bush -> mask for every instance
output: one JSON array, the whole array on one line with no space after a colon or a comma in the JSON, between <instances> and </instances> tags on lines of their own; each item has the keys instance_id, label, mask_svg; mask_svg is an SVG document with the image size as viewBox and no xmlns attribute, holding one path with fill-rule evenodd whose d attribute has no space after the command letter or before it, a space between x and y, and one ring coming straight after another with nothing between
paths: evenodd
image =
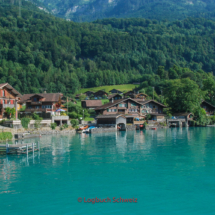
<instances>
[{"instance_id":1,"label":"bush","mask_svg":"<svg viewBox=\"0 0 215 215\"><path fill-rule=\"evenodd\" d=\"M0 140L12 140L13 136L11 132L4 132L0 133Z\"/></svg>"},{"instance_id":2,"label":"bush","mask_svg":"<svg viewBox=\"0 0 215 215\"><path fill-rule=\"evenodd\" d=\"M42 120L43 118L38 115L39 114L33 113L32 116L33 119L36 120Z\"/></svg>"},{"instance_id":3,"label":"bush","mask_svg":"<svg viewBox=\"0 0 215 215\"><path fill-rule=\"evenodd\" d=\"M64 124L63 127L64 129L68 128L68 124Z\"/></svg>"},{"instance_id":4,"label":"bush","mask_svg":"<svg viewBox=\"0 0 215 215\"><path fill-rule=\"evenodd\" d=\"M74 119L70 119L72 120L70 121L72 125L73 128L77 126L78 125L78 121Z\"/></svg>"},{"instance_id":5,"label":"bush","mask_svg":"<svg viewBox=\"0 0 215 215\"><path fill-rule=\"evenodd\" d=\"M36 129L40 128L41 124L41 120L35 120L34 126Z\"/></svg>"},{"instance_id":6,"label":"bush","mask_svg":"<svg viewBox=\"0 0 215 215\"><path fill-rule=\"evenodd\" d=\"M26 117L25 117L21 119L21 123L23 128L28 129L28 126L31 119Z\"/></svg>"},{"instance_id":7,"label":"bush","mask_svg":"<svg viewBox=\"0 0 215 215\"><path fill-rule=\"evenodd\" d=\"M211 118L212 125L213 124L215 124L215 116L214 114Z\"/></svg>"},{"instance_id":8,"label":"bush","mask_svg":"<svg viewBox=\"0 0 215 215\"><path fill-rule=\"evenodd\" d=\"M3 125L5 121L6 120L1 120L0 123L0 125Z\"/></svg>"},{"instance_id":9,"label":"bush","mask_svg":"<svg viewBox=\"0 0 215 215\"><path fill-rule=\"evenodd\" d=\"M51 129L54 130L56 130L54 129L58 126L57 125L56 123L51 123Z\"/></svg>"},{"instance_id":10,"label":"bush","mask_svg":"<svg viewBox=\"0 0 215 215\"><path fill-rule=\"evenodd\" d=\"M146 120L150 120L151 119L151 115L149 114L147 114L145 118Z\"/></svg>"},{"instance_id":11,"label":"bush","mask_svg":"<svg viewBox=\"0 0 215 215\"><path fill-rule=\"evenodd\" d=\"M77 119L78 117L77 113L75 112L70 112L69 114L68 112L69 118L73 119Z\"/></svg>"},{"instance_id":12,"label":"bush","mask_svg":"<svg viewBox=\"0 0 215 215\"><path fill-rule=\"evenodd\" d=\"M7 115L13 117L11 118L15 117L15 108L11 108L7 107L6 109L5 107L5 112Z\"/></svg>"},{"instance_id":13,"label":"bush","mask_svg":"<svg viewBox=\"0 0 215 215\"><path fill-rule=\"evenodd\" d=\"M63 116L67 116L66 112L61 112L60 115Z\"/></svg>"}]
</instances>

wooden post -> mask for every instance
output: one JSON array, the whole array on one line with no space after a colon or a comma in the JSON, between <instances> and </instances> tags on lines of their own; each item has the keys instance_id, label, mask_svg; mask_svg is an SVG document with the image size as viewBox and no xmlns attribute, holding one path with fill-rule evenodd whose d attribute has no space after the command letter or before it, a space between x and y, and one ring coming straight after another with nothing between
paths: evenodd
<instances>
[{"instance_id":1,"label":"wooden post","mask_svg":"<svg viewBox=\"0 0 215 215\"><path fill-rule=\"evenodd\" d=\"M7 142L6 147L6 153L10 152L9 151L9 144Z\"/></svg>"},{"instance_id":2,"label":"wooden post","mask_svg":"<svg viewBox=\"0 0 215 215\"><path fill-rule=\"evenodd\" d=\"M38 140L37 145L37 149L40 150L40 144Z\"/></svg>"},{"instance_id":3,"label":"wooden post","mask_svg":"<svg viewBox=\"0 0 215 215\"><path fill-rule=\"evenodd\" d=\"M32 143L32 144L33 156L34 154L34 143Z\"/></svg>"},{"instance_id":4,"label":"wooden post","mask_svg":"<svg viewBox=\"0 0 215 215\"><path fill-rule=\"evenodd\" d=\"M26 153L28 156L28 143L26 146Z\"/></svg>"}]
</instances>

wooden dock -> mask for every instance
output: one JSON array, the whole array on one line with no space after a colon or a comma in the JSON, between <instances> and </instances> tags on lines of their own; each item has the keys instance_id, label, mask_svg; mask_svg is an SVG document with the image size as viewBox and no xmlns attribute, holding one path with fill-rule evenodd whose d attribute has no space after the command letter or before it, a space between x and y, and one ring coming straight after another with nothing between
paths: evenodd
<instances>
[{"instance_id":1,"label":"wooden dock","mask_svg":"<svg viewBox=\"0 0 215 215\"><path fill-rule=\"evenodd\" d=\"M28 155L29 153L33 153L33 155L35 151L39 151L40 150L40 146L39 141L36 143L14 144L0 144L0 150L1 152L5 152L7 154L24 154Z\"/></svg>"}]
</instances>

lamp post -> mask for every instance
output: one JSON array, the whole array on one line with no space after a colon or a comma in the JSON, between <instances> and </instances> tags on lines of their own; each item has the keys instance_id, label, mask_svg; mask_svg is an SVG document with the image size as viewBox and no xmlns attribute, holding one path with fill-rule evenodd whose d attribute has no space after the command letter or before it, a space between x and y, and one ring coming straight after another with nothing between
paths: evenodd
<instances>
[{"instance_id":1,"label":"lamp post","mask_svg":"<svg viewBox=\"0 0 215 215\"><path fill-rule=\"evenodd\" d=\"M84 120L84 109L83 111L83 122Z\"/></svg>"}]
</instances>

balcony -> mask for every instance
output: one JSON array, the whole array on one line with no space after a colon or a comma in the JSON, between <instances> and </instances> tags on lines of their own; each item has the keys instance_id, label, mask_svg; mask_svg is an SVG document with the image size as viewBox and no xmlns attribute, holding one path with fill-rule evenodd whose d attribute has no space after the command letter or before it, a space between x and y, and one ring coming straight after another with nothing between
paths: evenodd
<instances>
[{"instance_id":1,"label":"balcony","mask_svg":"<svg viewBox=\"0 0 215 215\"><path fill-rule=\"evenodd\" d=\"M5 109L5 108L9 107L10 108L15 108L15 105L13 104L0 104L0 107Z\"/></svg>"},{"instance_id":2,"label":"balcony","mask_svg":"<svg viewBox=\"0 0 215 215\"><path fill-rule=\"evenodd\" d=\"M43 103L40 101L34 101L30 103L32 104L30 105L38 105Z\"/></svg>"},{"instance_id":3,"label":"balcony","mask_svg":"<svg viewBox=\"0 0 215 215\"><path fill-rule=\"evenodd\" d=\"M28 108L24 111L27 112L51 112L52 110L53 109L39 108Z\"/></svg>"}]
</instances>

